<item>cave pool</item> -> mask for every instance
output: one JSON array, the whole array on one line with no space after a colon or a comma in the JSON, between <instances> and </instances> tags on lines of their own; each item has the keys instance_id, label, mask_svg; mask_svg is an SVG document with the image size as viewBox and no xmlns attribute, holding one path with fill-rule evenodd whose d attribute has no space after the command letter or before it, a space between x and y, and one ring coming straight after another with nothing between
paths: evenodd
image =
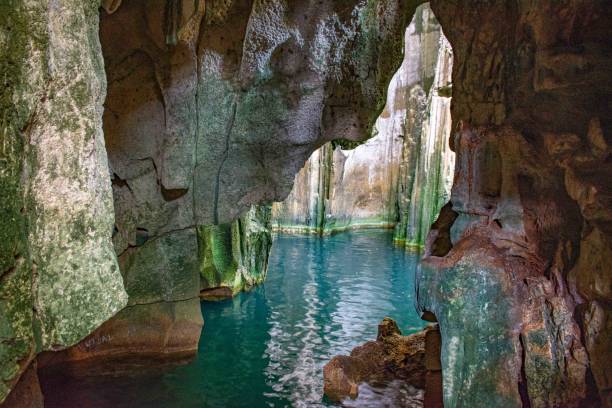
<instances>
[{"instance_id":1,"label":"cave pool","mask_svg":"<svg viewBox=\"0 0 612 408\"><path fill-rule=\"evenodd\" d=\"M366 230L341 233L326 237L275 235L266 284L228 300L202 303L205 323L196 360L189 364L162 373L140 376L71 380L46 396L47 405L53 407L124 408L279 407L318 407L331 405L323 399L322 367L335 355L349 353L352 348L376 337L377 325L386 315L397 321L404 334L417 331L425 326L414 310L414 273L418 256L393 245L392 232L383 230ZM349 406L380 406L385 397L366 387L360 393L360 399ZM367 402L367 398L373 398L380 403ZM397 392L411 393L401 389Z\"/></svg>"}]
</instances>

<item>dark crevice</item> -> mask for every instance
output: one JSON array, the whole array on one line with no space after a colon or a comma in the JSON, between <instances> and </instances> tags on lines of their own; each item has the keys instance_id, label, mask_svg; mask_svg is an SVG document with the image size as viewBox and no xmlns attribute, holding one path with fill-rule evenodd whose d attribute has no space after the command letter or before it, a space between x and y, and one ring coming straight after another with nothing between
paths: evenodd
<instances>
[{"instance_id":1,"label":"dark crevice","mask_svg":"<svg viewBox=\"0 0 612 408\"><path fill-rule=\"evenodd\" d=\"M525 366L526 354L525 347L522 333L519 337L519 341L521 349L521 368L520 379L518 385L518 390L521 400L523 408L531 408L531 405L528 392L526 372L525 371Z\"/></svg>"},{"instance_id":2,"label":"dark crevice","mask_svg":"<svg viewBox=\"0 0 612 408\"><path fill-rule=\"evenodd\" d=\"M133 192L127 180L121 178L115 173L114 172L111 180L112 186L118 187L121 188L126 187L133 195Z\"/></svg>"},{"instance_id":3,"label":"dark crevice","mask_svg":"<svg viewBox=\"0 0 612 408\"><path fill-rule=\"evenodd\" d=\"M149 244L162 238L168 235L184 231L195 228L195 225L190 225L183 228L174 229L166 231L158 235L149 235L146 240L145 244L149 245ZM116 257L120 258L128 252L133 249L138 248L138 245L127 244L129 245L121 252ZM149 232L143 228L137 228L137 230L140 230L143 236L145 231Z\"/></svg>"},{"instance_id":4,"label":"dark crevice","mask_svg":"<svg viewBox=\"0 0 612 408\"><path fill-rule=\"evenodd\" d=\"M179 19L181 15L182 10L182 1L178 0L166 0L165 21L165 41L167 45L175 46L177 43L177 34L179 27L178 27L180 23Z\"/></svg>"},{"instance_id":5,"label":"dark crevice","mask_svg":"<svg viewBox=\"0 0 612 408\"><path fill-rule=\"evenodd\" d=\"M143 245L149 240L150 236L149 232L146 228L137 227L136 230L135 236L136 246L141 246Z\"/></svg>"},{"instance_id":6,"label":"dark crevice","mask_svg":"<svg viewBox=\"0 0 612 408\"><path fill-rule=\"evenodd\" d=\"M452 203L450 202L443 206L437 219L434 223L431 228L432 231L437 231L437 235L435 241L432 243L430 255L435 256L442 257L448 254L453 247L450 236L450 230L454 222L458 216L458 213L452 210Z\"/></svg>"},{"instance_id":7,"label":"dark crevice","mask_svg":"<svg viewBox=\"0 0 612 408\"><path fill-rule=\"evenodd\" d=\"M160 183L161 192L163 197L166 202L168 202L176 200L182 197L186 194L187 194L188 190L187 188L167 189Z\"/></svg>"},{"instance_id":8,"label":"dark crevice","mask_svg":"<svg viewBox=\"0 0 612 408\"><path fill-rule=\"evenodd\" d=\"M4 271L0 273L0 287L2 287L7 280L16 272L18 266L23 262L24 262L24 258L20 255L15 255L14 258L14 266L11 267Z\"/></svg>"}]
</instances>

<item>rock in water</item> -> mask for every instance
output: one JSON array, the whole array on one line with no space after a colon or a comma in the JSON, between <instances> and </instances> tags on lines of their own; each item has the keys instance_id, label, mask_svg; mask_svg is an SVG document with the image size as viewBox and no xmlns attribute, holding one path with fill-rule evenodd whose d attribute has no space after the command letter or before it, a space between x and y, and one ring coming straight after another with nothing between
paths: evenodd
<instances>
[{"instance_id":1,"label":"rock in water","mask_svg":"<svg viewBox=\"0 0 612 408\"><path fill-rule=\"evenodd\" d=\"M423 391L427 388L430 393L437 393L441 396L441 384L437 387L428 387L428 378L435 379L436 367L427 368L426 361L439 359L439 348L434 347L436 338L429 333L437 333L437 326L431 326L420 332L406 336L402 335L395 321L389 318L385 318L378 327L377 340L368 342L352 350L350 356L335 356L324 368L324 393L329 399L339 402L347 398L355 399L359 397L360 386L364 383L377 389L384 394L384 388L389 387L398 387L398 383L411 390L417 396L415 404L423 404ZM426 357L426 353L434 353L431 357ZM426 343L430 344L431 349L426 348ZM426 337L431 337L427 343ZM430 396L431 401L436 400Z\"/></svg>"}]
</instances>

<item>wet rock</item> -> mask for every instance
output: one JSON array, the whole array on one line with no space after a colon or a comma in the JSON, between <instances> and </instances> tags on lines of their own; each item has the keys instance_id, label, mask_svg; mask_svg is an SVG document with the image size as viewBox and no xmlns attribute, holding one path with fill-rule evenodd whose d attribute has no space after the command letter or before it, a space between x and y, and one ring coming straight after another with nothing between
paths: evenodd
<instances>
[{"instance_id":1,"label":"wet rock","mask_svg":"<svg viewBox=\"0 0 612 408\"><path fill-rule=\"evenodd\" d=\"M34 360L21 376L19 380L2 404L0 402L0 408L44 408L44 400L37 374L37 365Z\"/></svg>"},{"instance_id":2,"label":"wet rock","mask_svg":"<svg viewBox=\"0 0 612 408\"><path fill-rule=\"evenodd\" d=\"M200 284L200 297L206 300L216 300L235 295L238 291L247 290L256 285L263 282L267 273L269 255L272 246L271 225L271 206L253 206L246 214L230 224L198 227Z\"/></svg>"},{"instance_id":3,"label":"wet rock","mask_svg":"<svg viewBox=\"0 0 612 408\"><path fill-rule=\"evenodd\" d=\"M341 401L347 398L358 398L361 385L365 383L377 389L383 394L386 387L397 388L399 382L416 390L425 390L427 381L426 354L440 351L435 347L426 351L426 338L429 332L438 330L434 327L429 327L421 332L403 337L397 325L392 319L386 318L380 324L376 341L370 341L352 350L350 356L335 356L324 368L324 391L326 396L334 401ZM414 395L421 395L417 399L420 403L414 406L422 406L424 396L422 392L413 392ZM430 388L440 393L442 388L436 390L436 384L432 383ZM435 359L436 355L428 358ZM433 339L429 342L433 345Z\"/></svg>"},{"instance_id":4,"label":"wet rock","mask_svg":"<svg viewBox=\"0 0 612 408\"><path fill-rule=\"evenodd\" d=\"M172 365L190 361L195 356L203 324L199 298L184 301L164 302L128 306L77 345L64 351L43 353L39 357L39 365L42 379L51 378L58 369L63 375L80 376L103 375L113 375L128 372L152 369L156 366Z\"/></svg>"}]
</instances>

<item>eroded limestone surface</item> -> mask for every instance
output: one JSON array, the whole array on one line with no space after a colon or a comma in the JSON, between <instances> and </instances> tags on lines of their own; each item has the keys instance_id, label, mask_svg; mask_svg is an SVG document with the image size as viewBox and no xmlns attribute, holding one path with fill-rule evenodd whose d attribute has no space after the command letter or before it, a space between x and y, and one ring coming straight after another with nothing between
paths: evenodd
<instances>
[{"instance_id":1,"label":"eroded limestone surface","mask_svg":"<svg viewBox=\"0 0 612 408\"><path fill-rule=\"evenodd\" d=\"M326 233L352 228L381 227L396 227L395 240L401 244L422 246L430 226L441 207L449 198L455 156L448 144L451 123L450 112L450 97L452 65L452 50L444 37L440 26L428 5L422 5L417 8L412 21L405 32L403 62L391 81L384 110L376 122L372 138L350 150L346 139L328 143L313 153L295 179L293 190L286 200L273 206L273 225L276 230L293 232Z\"/></svg>"},{"instance_id":2,"label":"eroded limestone surface","mask_svg":"<svg viewBox=\"0 0 612 408\"><path fill-rule=\"evenodd\" d=\"M97 38L98 1L61 0L48 2L9 0L0 5L1 150L0 185L0 400L5 398L38 350L63 348L82 338L127 303L109 238L113 231L108 166L114 183L115 224L113 245L124 261L157 244L160 263L175 260L173 238L193 237L184 251L197 250L196 227L233 221L254 203L284 199L299 168L316 148L340 135L349 140L364 139L383 107L387 83L401 62L401 38L418 1L381 0L317 1L104 1L112 15L103 14L100 31L109 87L104 119L108 164L100 129L104 88L103 63ZM460 2L433 0L431 5L454 51L451 148L458 154L452 197L430 234L418 284L420 308L434 313L440 322L446 407L490 405L491 401L513 406L576 406L581 403L611 405L610 364L610 224L611 62L612 12L605 1L568 0ZM183 296L184 287L164 286L155 272L145 284L160 290L142 297L162 299L150 305L133 304L130 308L161 307L170 296ZM186 320L199 326L191 307Z\"/></svg>"},{"instance_id":3,"label":"eroded limestone surface","mask_svg":"<svg viewBox=\"0 0 612 408\"><path fill-rule=\"evenodd\" d=\"M0 402L4 398L38 351L58 349L75 344L123 307L127 300L111 242L113 207L101 118L106 83L98 35L98 3L94 1L77 1L64 0L52 3L32 1L7 1L0 4L0 76L3 84L0 93Z\"/></svg>"},{"instance_id":4,"label":"eroded limestone surface","mask_svg":"<svg viewBox=\"0 0 612 408\"><path fill-rule=\"evenodd\" d=\"M602 2L492 2L473 7L434 0L431 5L454 49L452 116L456 132L451 139L451 146L458 156L451 198L428 237L426 253L417 277L419 308L435 314L441 327L445 406L519 406L529 404L533 407L594 405L610 406L610 371L601 362L610 360L609 308L603 304L611 299L610 285L601 285L610 269L610 258L605 256L610 240L610 190L603 185L612 178L609 157L611 112L608 106L611 88L610 62L610 9Z\"/></svg>"}]
</instances>

